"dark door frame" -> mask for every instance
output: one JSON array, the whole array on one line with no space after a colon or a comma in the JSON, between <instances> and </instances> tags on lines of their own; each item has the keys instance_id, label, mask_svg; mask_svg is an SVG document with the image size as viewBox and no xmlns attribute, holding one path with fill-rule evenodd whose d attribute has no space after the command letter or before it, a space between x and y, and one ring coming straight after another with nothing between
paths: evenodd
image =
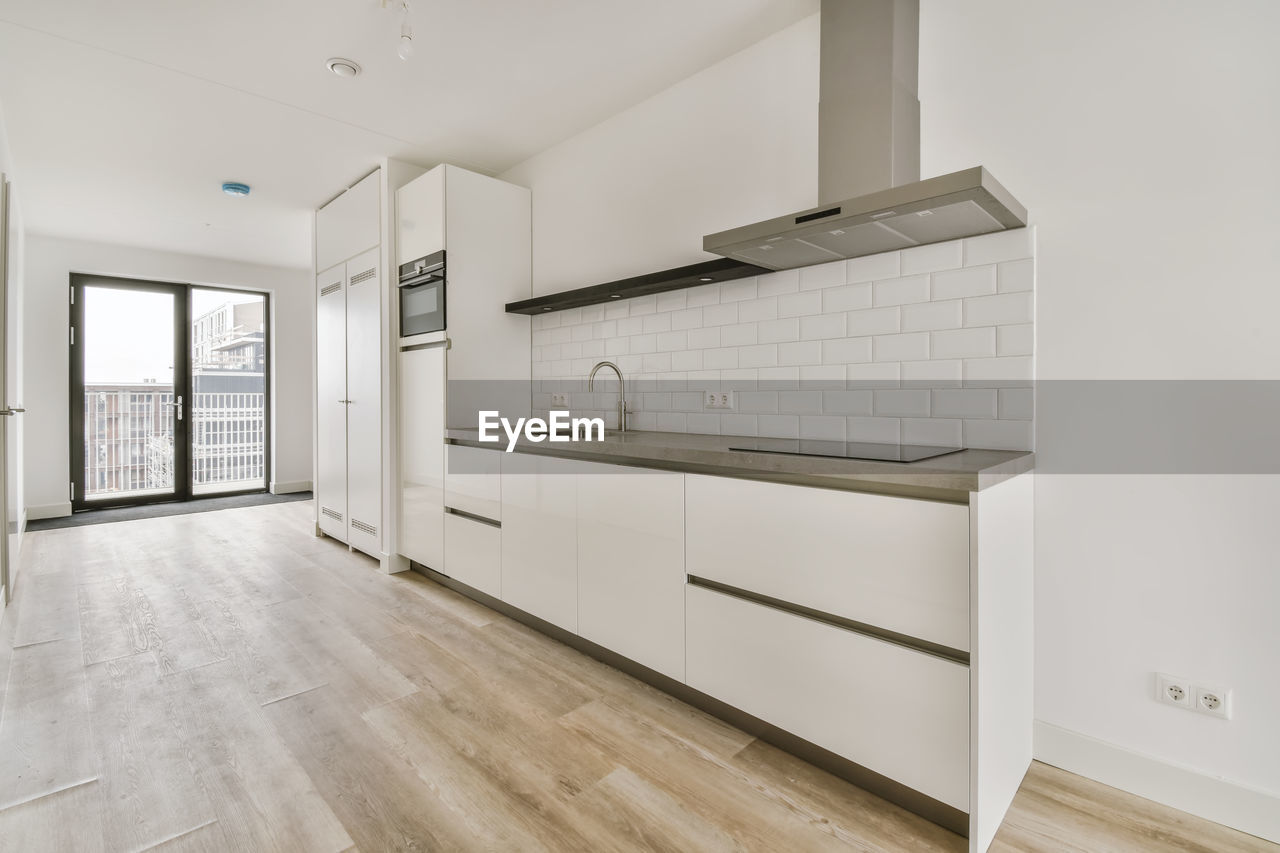
<instances>
[{"instance_id":1,"label":"dark door frame","mask_svg":"<svg viewBox=\"0 0 1280 853\"><path fill-rule=\"evenodd\" d=\"M271 367L270 295L266 292L180 282L153 281L73 272L70 276L69 397L69 439L72 510L77 511L258 493L267 491L270 474L271 452ZM85 500L85 455L84 354L80 332L84 322L84 290L86 286L168 293L174 296L174 395L182 398L183 419L174 421L174 491L170 493ZM192 495L194 432L191 428L193 411L191 347L192 291L197 289L260 295L263 299L264 364L264 465L262 486L239 490Z\"/></svg>"}]
</instances>

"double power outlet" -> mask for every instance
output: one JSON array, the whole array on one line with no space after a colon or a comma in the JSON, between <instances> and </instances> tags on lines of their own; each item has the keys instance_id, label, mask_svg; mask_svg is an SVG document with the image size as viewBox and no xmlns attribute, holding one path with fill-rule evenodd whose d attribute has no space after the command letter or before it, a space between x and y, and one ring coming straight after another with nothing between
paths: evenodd
<instances>
[{"instance_id":1,"label":"double power outlet","mask_svg":"<svg viewBox=\"0 0 1280 853\"><path fill-rule=\"evenodd\" d=\"M1231 719L1230 689L1213 686L1192 684L1189 679L1163 673L1156 673L1156 700L1162 703L1224 719Z\"/></svg>"}]
</instances>

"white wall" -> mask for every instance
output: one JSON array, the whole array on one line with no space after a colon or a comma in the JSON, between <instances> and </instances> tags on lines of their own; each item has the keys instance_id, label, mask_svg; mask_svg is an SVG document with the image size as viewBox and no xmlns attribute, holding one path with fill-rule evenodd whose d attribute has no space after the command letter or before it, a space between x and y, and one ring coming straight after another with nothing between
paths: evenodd
<instances>
[{"instance_id":1,"label":"white wall","mask_svg":"<svg viewBox=\"0 0 1280 853\"><path fill-rule=\"evenodd\" d=\"M922 0L921 77L924 177L984 164L1029 208L1037 227L1037 370L1043 378L1280 378L1279 218L1273 201L1280 195L1280 56L1272 43L1280 25L1280 4L1265 0L1192 4L1151 0L1027 3L1022 0ZM1154 477L1040 476L1037 483L1037 716L1043 721L1155 760L1149 768L1178 765L1244 788L1280 795L1280 681L1275 677L1280 624L1271 610L1280 597L1274 518L1280 517L1280 480L1275 477ZM696 261L702 234L814 204L816 197L817 20L809 19L510 170L504 177L534 188L534 293L545 293ZM1155 704L1150 674L1156 670L1225 683L1235 689L1236 719L1224 722ZM1106 762L1083 762L1074 769L1280 838L1273 806L1270 822L1238 819L1197 794L1182 799L1109 770Z\"/></svg>"},{"instance_id":2,"label":"white wall","mask_svg":"<svg viewBox=\"0 0 1280 853\"><path fill-rule=\"evenodd\" d=\"M314 319L313 284L308 270L274 267L30 234L27 239L25 360L27 389L26 502L32 518L69 513L68 393L69 375L67 338L69 274L81 272L267 291L271 295L272 335L273 445L271 483L309 488L312 477L312 358Z\"/></svg>"},{"instance_id":3,"label":"white wall","mask_svg":"<svg viewBox=\"0 0 1280 853\"><path fill-rule=\"evenodd\" d=\"M534 296L712 259L701 247L702 235L817 204L818 23L816 14L509 170L500 178L533 189L533 292Z\"/></svg>"},{"instance_id":4,"label":"white wall","mask_svg":"<svg viewBox=\"0 0 1280 853\"><path fill-rule=\"evenodd\" d=\"M1172 4L1158 0L1048 4L1005 0L922 3L921 84L924 173L933 175L983 162L1028 206L1038 227L1037 367L1039 379L1280 379L1278 198L1280 186L1280 59L1273 42L1280 29L1280 6L1270 0ZM1280 678L1280 625L1271 606L1280 601L1275 518L1280 516L1280 478L1276 477L1039 476L1037 480L1037 717L1132 751L1280 795ZM1227 685L1235 689L1236 718L1227 723L1155 704L1151 673L1159 670ZM1274 804L1270 832L1280 834L1280 809Z\"/></svg>"}]
</instances>

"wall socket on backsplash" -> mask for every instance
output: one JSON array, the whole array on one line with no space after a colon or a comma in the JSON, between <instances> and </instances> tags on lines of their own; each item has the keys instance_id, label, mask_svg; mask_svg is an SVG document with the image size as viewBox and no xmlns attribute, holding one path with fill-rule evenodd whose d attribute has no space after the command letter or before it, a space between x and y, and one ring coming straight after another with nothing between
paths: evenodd
<instances>
[{"instance_id":1,"label":"wall socket on backsplash","mask_svg":"<svg viewBox=\"0 0 1280 853\"><path fill-rule=\"evenodd\" d=\"M569 394L566 392L553 392L551 395L551 406L560 409L567 409L569 405Z\"/></svg>"},{"instance_id":2,"label":"wall socket on backsplash","mask_svg":"<svg viewBox=\"0 0 1280 853\"><path fill-rule=\"evenodd\" d=\"M1162 703L1224 719L1230 719L1231 715L1229 688L1192 684L1189 679L1157 672L1156 677L1156 700Z\"/></svg>"},{"instance_id":3,"label":"wall socket on backsplash","mask_svg":"<svg viewBox=\"0 0 1280 853\"><path fill-rule=\"evenodd\" d=\"M704 407L707 409L730 410L735 408L734 391L707 391L705 394Z\"/></svg>"}]
</instances>

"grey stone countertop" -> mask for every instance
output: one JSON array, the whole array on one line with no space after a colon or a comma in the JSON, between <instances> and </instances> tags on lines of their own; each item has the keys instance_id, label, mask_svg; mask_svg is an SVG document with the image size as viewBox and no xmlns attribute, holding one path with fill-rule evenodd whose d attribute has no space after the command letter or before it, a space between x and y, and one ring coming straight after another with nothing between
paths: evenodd
<instances>
[{"instance_id":1,"label":"grey stone countertop","mask_svg":"<svg viewBox=\"0 0 1280 853\"><path fill-rule=\"evenodd\" d=\"M735 477L828 488L967 502L971 494L1034 468L1033 452L972 449L911 463L871 461L733 450L729 448L757 440L746 437L643 431L607 432L603 441L529 442L522 434L513 452L672 471ZM480 442L477 429L456 429L445 432L447 443L505 452L508 443L504 434L499 442Z\"/></svg>"}]
</instances>

